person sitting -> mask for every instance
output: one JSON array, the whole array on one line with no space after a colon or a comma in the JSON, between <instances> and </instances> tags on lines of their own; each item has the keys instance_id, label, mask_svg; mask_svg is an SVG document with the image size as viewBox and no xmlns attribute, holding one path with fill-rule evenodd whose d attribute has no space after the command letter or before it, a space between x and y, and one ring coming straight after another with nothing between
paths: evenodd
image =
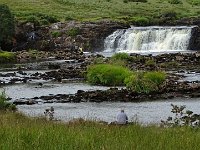
<instances>
[{"instance_id":1,"label":"person sitting","mask_svg":"<svg viewBox=\"0 0 200 150\"><path fill-rule=\"evenodd\" d=\"M117 115L117 122L115 123L122 125L124 125L128 123L128 117L122 108L121 112Z\"/></svg>"}]
</instances>

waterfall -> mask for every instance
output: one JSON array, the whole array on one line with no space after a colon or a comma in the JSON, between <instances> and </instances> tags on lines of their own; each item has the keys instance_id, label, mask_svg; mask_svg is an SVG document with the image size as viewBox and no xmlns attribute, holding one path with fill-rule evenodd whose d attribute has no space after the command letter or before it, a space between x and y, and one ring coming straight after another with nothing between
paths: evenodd
<instances>
[{"instance_id":1,"label":"waterfall","mask_svg":"<svg viewBox=\"0 0 200 150\"><path fill-rule=\"evenodd\" d=\"M178 27L163 27L153 26L151 27L132 27L128 29L121 29L117 30L106 38L104 42L104 51L107 52L129 52L127 53L136 52L154 52L175 51L183 51L188 49L191 33L193 27L182 26Z\"/></svg>"}]
</instances>

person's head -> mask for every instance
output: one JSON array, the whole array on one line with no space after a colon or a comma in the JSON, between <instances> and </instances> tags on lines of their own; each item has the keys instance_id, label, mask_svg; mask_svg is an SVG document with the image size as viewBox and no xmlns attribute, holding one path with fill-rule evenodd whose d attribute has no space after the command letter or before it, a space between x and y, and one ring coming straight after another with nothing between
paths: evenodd
<instances>
[{"instance_id":1,"label":"person's head","mask_svg":"<svg viewBox=\"0 0 200 150\"><path fill-rule=\"evenodd\" d=\"M121 109L121 112L124 113L124 111L125 110Z\"/></svg>"}]
</instances>

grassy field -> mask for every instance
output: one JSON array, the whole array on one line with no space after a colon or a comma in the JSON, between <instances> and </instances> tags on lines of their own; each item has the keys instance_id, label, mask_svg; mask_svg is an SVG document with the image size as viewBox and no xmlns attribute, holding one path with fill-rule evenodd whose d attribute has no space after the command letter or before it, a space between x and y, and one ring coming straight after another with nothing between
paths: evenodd
<instances>
[{"instance_id":1,"label":"grassy field","mask_svg":"<svg viewBox=\"0 0 200 150\"><path fill-rule=\"evenodd\" d=\"M157 18L159 19L163 14L171 12L176 12L178 18L187 17L198 16L200 11L200 5L192 5L188 3L188 0L181 0L183 4L172 4L167 0L150 0L146 3L134 2L123 2L126 0L0 0L0 4L7 4L15 15L16 15L17 19L22 20L30 19L33 15L37 14L44 15L53 16L62 21L68 20L91 21L103 19L108 19L125 21L137 18L138 17L146 17L150 20Z\"/></svg>"},{"instance_id":2,"label":"grassy field","mask_svg":"<svg viewBox=\"0 0 200 150\"><path fill-rule=\"evenodd\" d=\"M54 123L43 120L45 119L33 118L27 118L20 114L14 113L6 113L0 112L0 137L0 150L30 150L34 149L41 150L72 150L76 149L91 150L89 149L98 150L103 150L101 149L110 150L168 150L187 150L191 149L194 150L198 150L200 146L199 139L200 141L200 130L198 129L182 127L183 128L165 128L157 127L153 126L143 127L139 125L119 126L111 126L100 124L93 122L88 122L78 121L71 123Z\"/></svg>"}]
</instances>

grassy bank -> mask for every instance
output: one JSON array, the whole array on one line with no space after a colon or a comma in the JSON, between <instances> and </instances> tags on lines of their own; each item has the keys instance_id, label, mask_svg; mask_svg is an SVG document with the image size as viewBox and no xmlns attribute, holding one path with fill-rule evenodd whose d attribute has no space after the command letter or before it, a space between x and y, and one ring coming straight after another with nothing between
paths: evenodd
<instances>
[{"instance_id":1,"label":"grassy bank","mask_svg":"<svg viewBox=\"0 0 200 150\"><path fill-rule=\"evenodd\" d=\"M19 20L29 20L40 19L44 21L49 19L52 20L51 16L58 18L60 20L78 20L82 21L87 20L112 19L113 20L132 21L139 25L147 24L153 20L156 21L156 19L164 19L161 17L165 17L165 19L172 19L174 18L199 16L199 11L200 5L197 3L192 3L188 0L178 0L182 3L175 3L168 0L147 0L147 2L135 2L132 0L71 0L36 0L32 1L22 0L0 0L0 3L7 4L11 9Z\"/></svg>"},{"instance_id":2,"label":"grassy bank","mask_svg":"<svg viewBox=\"0 0 200 150\"><path fill-rule=\"evenodd\" d=\"M114 150L121 149L148 150L160 150L179 149L186 150L191 149L195 150L199 149L200 145L199 141L200 139L200 129L185 128L187 127L177 128L163 128L151 126L143 127L139 125L119 126L112 126L104 125L93 122L83 122L79 121L72 123L56 123L48 122L43 119L26 118L22 115L14 113L6 113L0 112L0 126L1 124L0 133L1 136L0 141L0 149L5 150L11 150L13 149L18 150L29 149L48 150L57 149L61 150L68 149L88 149L86 150L92 149L99 150L105 149Z\"/></svg>"}]
</instances>

